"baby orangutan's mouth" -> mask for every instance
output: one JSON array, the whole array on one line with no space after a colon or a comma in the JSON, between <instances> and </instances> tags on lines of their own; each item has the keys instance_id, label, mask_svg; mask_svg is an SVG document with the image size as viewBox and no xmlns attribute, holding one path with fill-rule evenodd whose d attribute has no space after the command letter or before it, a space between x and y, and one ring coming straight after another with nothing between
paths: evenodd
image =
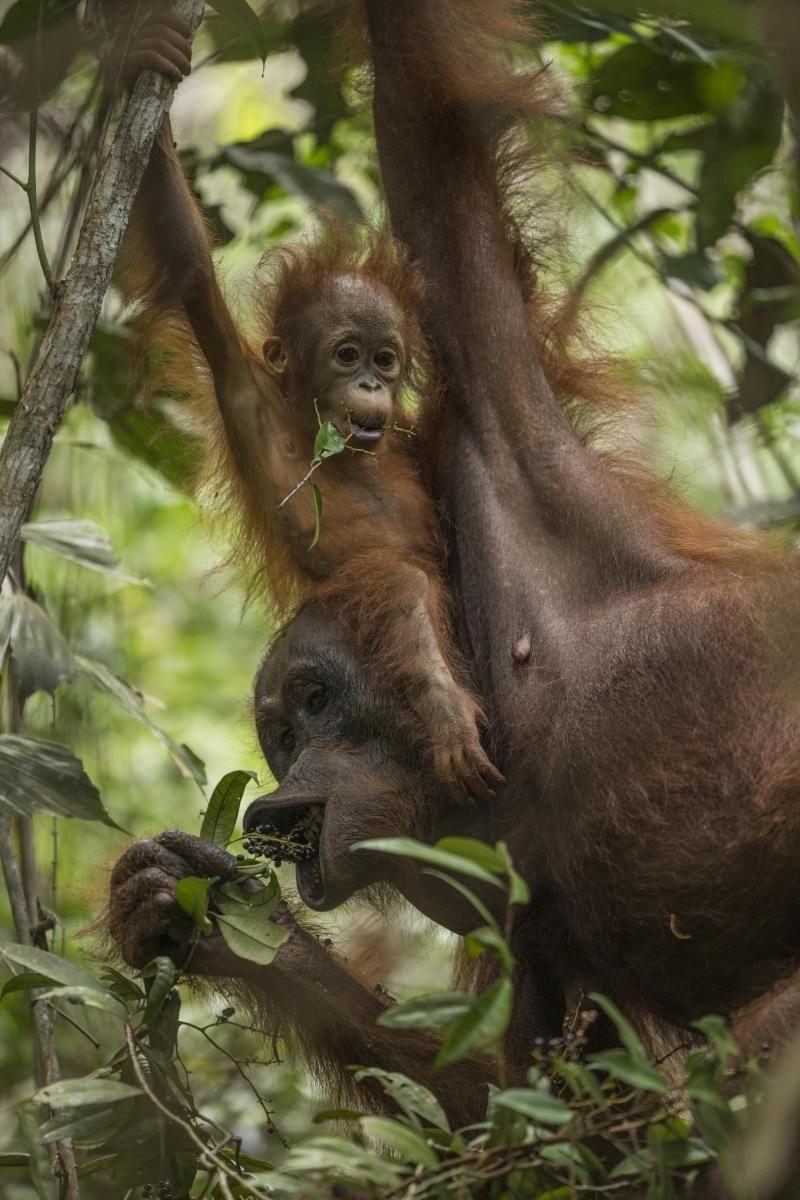
<instances>
[{"instance_id":1,"label":"baby orangutan's mouth","mask_svg":"<svg viewBox=\"0 0 800 1200\"><path fill-rule=\"evenodd\" d=\"M267 809L258 817L258 824L250 824L243 845L244 849L255 856L266 858L277 868L285 862L293 862L296 866L297 886L303 900L311 907L315 907L323 900L325 893L319 850L324 818L324 806L319 803L296 807Z\"/></svg>"},{"instance_id":2,"label":"baby orangutan's mouth","mask_svg":"<svg viewBox=\"0 0 800 1200\"><path fill-rule=\"evenodd\" d=\"M349 444L360 446L368 446L373 445L380 441L385 433L385 424L362 424L351 419L350 426L350 433Z\"/></svg>"}]
</instances>

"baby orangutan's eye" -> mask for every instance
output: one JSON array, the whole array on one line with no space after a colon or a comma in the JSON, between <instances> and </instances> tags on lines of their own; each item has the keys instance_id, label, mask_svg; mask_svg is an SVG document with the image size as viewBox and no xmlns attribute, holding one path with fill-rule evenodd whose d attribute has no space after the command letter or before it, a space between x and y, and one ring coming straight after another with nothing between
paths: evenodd
<instances>
[{"instance_id":1,"label":"baby orangutan's eye","mask_svg":"<svg viewBox=\"0 0 800 1200\"><path fill-rule=\"evenodd\" d=\"M393 350L384 350L377 353L374 357L374 361L376 366L383 370L392 370L397 364L397 356Z\"/></svg>"},{"instance_id":2,"label":"baby orangutan's eye","mask_svg":"<svg viewBox=\"0 0 800 1200\"><path fill-rule=\"evenodd\" d=\"M359 352L356 346L351 344L347 344L337 348L336 355L337 359L342 363L346 365L353 365L359 358Z\"/></svg>"}]
</instances>

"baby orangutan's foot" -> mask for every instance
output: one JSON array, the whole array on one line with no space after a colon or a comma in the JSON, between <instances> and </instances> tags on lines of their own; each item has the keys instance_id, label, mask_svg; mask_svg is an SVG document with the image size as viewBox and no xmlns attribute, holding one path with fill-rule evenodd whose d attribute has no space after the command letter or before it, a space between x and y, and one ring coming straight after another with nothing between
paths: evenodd
<instances>
[{"instance_id":1,"label":"baby orangutan's foot","mask_svg":"<svg viewBox=\"0 0 800 1200\"><path fill-rule=\"evenodd\" d=\"M448 790L455 803L464 807L471 807L475 798L490 799L495 795L491 784L503 784L505 779L488 758L480 742L480 725L485 723L480 710L468 696L458 688L439 694L426 705L420 705L418 712L422 717L423 709L427 709L424 722L428 737L436 777Z\"/></svg>"}]
</instances>

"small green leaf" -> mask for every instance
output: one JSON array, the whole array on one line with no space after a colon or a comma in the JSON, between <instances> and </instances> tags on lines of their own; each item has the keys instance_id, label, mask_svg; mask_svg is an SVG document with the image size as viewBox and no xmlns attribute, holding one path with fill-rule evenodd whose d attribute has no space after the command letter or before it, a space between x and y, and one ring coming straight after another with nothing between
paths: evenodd
<instances>
[{"instance_id":1,"label":"small green leaf","mask_svg":"<svg viewBox=\"0 0 800 1200\"><path fill-rule=\"evenodd\" d=\"M543 1124L563 1125L572 1120L574 1114L567 1104L547 1091L536 1088L515 1088L494 1093L493 1102Z\"/></svg>"},{"instance_id":2,"label":"small green leaf","mask_svg":"<svg viewBox=\"0 0 800 1200\"><path fill-rule=\"evenodd\" d=\"M432 868L427 868L422 873L439 879L458 892L475 908L487 925L499 933L499 927L485 904L475 895L474 891L460 881L445 873Z\"/></svg>"},{"instance_id":3,"label":"small green leaf","mask_svg":"<svg viewBox=\"0 0 800 1200\"><path fill-rule=\"evenodd\" d=\"M481 866L471 861L410 838L401 837L372 839L351 844L350 850L367 850L407 857L430 864L448 871L454 871L475 878L502 889L502 881Z\"/></svg>"},{"instance_id":4,"label":"small green leaf","mask_svg":"<svg viewBox=\"0 0 800 1200\"><path fill-rule=\"evenodd\" d=\"M589 998L600 1007L613 1023L623 1045L633 1057L644 1062L648 1062L646 1051L639 1037L631 1025L612 1001L604 995L599 993L589 993Z\"/></svg>"},{"instance_id":5,"label":"small green leaf","mask_svg":"<svg viewBox=\"0 0 800 1200\"><path fill-rule=\"evenodd\" d=\"M290 936L290 930L262 917L257 909L248 917L236 917L220 914L217 918L219 930L230 949L241 958L263 965L269 965L274 959L280 947Z\"/></svg>"},{"instance_id":6,"label":"small green leaf","mask_svg":"<svg viewBox=\"0 0 800 1200\"><path fill-rule=\"evenodd\" d=\"M210 7L241 30L252 44L263 64L267 56L269 49L264 28L259 17L245 0L208 0Z\"/></svg>"},{"instance_id":7,"label":"small green leaf","mask_svg":"<svg viewBox=\"0 0 800 1200\"><path fill-rule=\"evenodd\" d=\"M463 1060L476 1050L481 1049L502 1037L509 1022L513 1000L513 987L509 978L500 978L475 1000L470 1010L453 1024L434 1061L434 1067L444 1067Z\"/></svg>"},{"instance_id":8,"label":"small green leaf","mask_svg":"<svg viewBox=\"0 0 800 1200\"><path fill-rule=\"evenodd\" d=\"M515 960L504 938L496 929L487 926L478 929L466 935L465 942L470 955L474 956L474 951L488 950L495 958L504 973L510 976L515 964Z\"/></svg>"},{"instance_id":9,"label":"small green leaf","mask_svg":"<svg viewBox=\"0 0 800 1200\"><path fill-rule=\"evenodd\" d=\"M234 917L247 915L251 910L258 910L259 919L263 920L269 917L279 902L281 895L279 882L274 872L269 878L265 886L255 890L246 889L243 885L247 880L240 882L235 880L214 888L213 897L215 905L223 915Z\"/></svg>"},{"instance_id":10,"label":"small green leaf","mask_svg":"<svg viewBox=\"0 0 800 1200\"><path fill-rule=\"evenodd\" d=\"M13 593L0 597L0 668L8 652L13 654L17 666L18 688L23 701L38 691L44 691L52 695L60 684L72 678L76 667L76 662L63 635L40 605L23 593Z\"/></svg>"},{"instance_id":11,"label":"small green leaf","mask_svg":"<svg viewBox=\"0 0 800 1200\"><path fill-rule=\"evenodd\" d=\"M386 1145L408 1161L430 1167L437 1167L438 1157L421 1133L398 1121L390 1118L368 1116L361 1119L361 1127L364 1134Z\"/></svg>"},{"instance_id":12,"label":"small green leaf","mask_svg":"<svg viewBox=\"0 0 800 1200\"><path fill-rule=\"evenodd\" d=\"M314 505L315 521L315 528L313 536L308 548L311 550L316 546L319 540L321 528L321 519L323 507L323 502L322 495L317 485L312 481L310 485Z\"/></svg>"},{"instance_id":13,"label":"small green leaf","mask_svg":"<svg viewBox=\"0 0 800 1200\"><path fill-rule=\"evenodd\" d=\"M488 871L500 875L505 874L507 869L506 860L502 854L485 843L475 839L463 837L444 837L435 843L436 848L448 853L467 859Z\"/></svg>"},{"instance_id":14,"label":"small green leaf","mask_svg":"<svg viewBox=\"0 0 800 1200\"><path fill-rule=\"evenodd\" d=\"M656 1069L647 1062L624 1050L618 1049L599 1052L589 1056L591 1063L633 1087L642 1090L665 1094L670 1090L665 1080Z\"/></svg>"},{"instance_id":15,"label":"small green leaf","mask_svg":"<svg viewBox=\"0 0 800 1200\"><path fill-rule=\"evenodd\" d=\"M65 1079L48 1085L39 1090L33 1098L36 1103L48 1104L57 1109L77 1108L95 1104L109 1104L143 1096L140 1089L113 1079L84 1077L76 1079Z\"/></svg>"},{"instance_id":16,"label":"small green leaf","mask_svg":"<svg viewBox=\"0 0 800 1200\"><path fill-rule=\"evenodd\" d=\"M356 1082L361 1082L366 1079L375 1079L380 1083L386 1093L409 1118L414 1120L418 1117L427 1124L446 1131L450 1129L447 1117L435 1095L427 1088L401 1073L384 1071L378 1068L362 1068L355 1073Z\"/></svg>"},{"instance_id":17,"label":"small green leaf","mask_svg":"<svg viewBox=\"0 0 800 1200\"><path fill-rule=\"evenodd\" d=\"M101 992L106 989L87 972L69 961L57 955L31 946L10 943L0 946L0 955L36 974L45 977L49 984L55 983L70 986L93 988Z\"/></svg>"},{"instance_id":18,"label":"small green leaf","mask_svg":"<svg viewBox=\"0 0 800 1200\"><path fill-rule=\"evenodd\" d=\"M719 1016L709 1015L693 1022L694 1027L700 1030L708 1040L712 1042L723 1060L730 1058L735 1058L741 1053L725 1019Z\"/></svg>"},{"instance_id":19,"label":"small green leaf","mask_svg":"<svg viewBox=\"0 0 800 1200\"><path fill-rule=\"evenodd\" d=\"M234 830L243 793L249 783L257 778L255 771L235 770L224 775L215 788L208 803L199 834L200 838L224 847L229 841Z\"/></svg>"},{"instance_id":20,"label":"small green leaf","mask_svg":"<svg viewBox=\"0 0 800 1200\"><path fill-rule=\"evenodd\" d=\"M445 1028L470 1011L475 1001L475 997L455 990L418 996L389 1008L378 1017L378 1024L388 1028L407 1029Z\"/></svg>"},{"instance_id":21,"label":"small green leaf","mask_svg":"<svg viewBox=\"0 0 800 1200\"><path fill-rule=\"evenodd\" d=\"M345 449L346 443L345 439L336 427L331 421L325 421L320 425L314 442L313 455L314 460L322 460L337 455Z\"/></svg>"},{"instance_id":22,"label":"small green leaf","mask_svg":"<svg viewBox=\"0 0 800 1200\"><path fill-rule=\"evenodd\" d=\"M181 908L205 934L213 933L213 927L207 916L209 888L216 882L218 877L209 878L188 876L180 880L176 885L175 896L176 901Z\"/></svg>"},{"instance_id":23,"label":"small green leaf","mask_svg":"<svg viewBox=\"0 0 800 1200\"><path fill-rule=\"evenodd\" d=\"M503 859L505 872L508 877L510 884L509 899L511 904L525 906L530 900L530 890L526 882L516 870L506 843L500 840L496 847L498 853Z\"/></svg>"},{"instance_id":24,"label":"small green leaf","mask_svg":"<svg viewBox=\"0 0 800 1200\"><path fill-rule=\"evenodd\" d=\"M177 969L173 961L168 956L158 956L153 961L154 972L149 986L143 1018L143 1024L150 1025L158 1015L177 977Z\"/></svg>"}]
</instances>

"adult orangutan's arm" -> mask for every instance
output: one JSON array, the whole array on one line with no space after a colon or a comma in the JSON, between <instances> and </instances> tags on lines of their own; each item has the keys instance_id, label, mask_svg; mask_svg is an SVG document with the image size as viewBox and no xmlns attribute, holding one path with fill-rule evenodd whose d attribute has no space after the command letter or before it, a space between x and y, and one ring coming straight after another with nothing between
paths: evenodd
<instances>
[{"instance_id":1,"label":"adult orangutan's arm","mask_svg":"<svg viewBox=\"0 0 800 1200\"><path fill-rule=\"evenodd\" d=\"M472 1061L434 1072L432 1066L438 1045L434 1036L383 1028L375 1023L388 1003L354 975L346 965L298 923L283 902L273 918L292 931L271 965L261 966L235 956L218 934L195 940L193 927L173 898L178 879L193 874L231 878L235 859L221 848L176 830L150 840L137 841L118 861L113 869L107 922L110 933L124 961L139 968L158 954L167 954L193 974L233 981L276 1032L299 1044L313 1070L341 1096L376 1109L392 1107L379 1085L371 1080L358 1085L348 1067L356 1065L403 1073L434 1090L456 1127L478 1119L485 1109L487 1083L496 1081L490 1064Z\"/></svg>"}]
</instances>

